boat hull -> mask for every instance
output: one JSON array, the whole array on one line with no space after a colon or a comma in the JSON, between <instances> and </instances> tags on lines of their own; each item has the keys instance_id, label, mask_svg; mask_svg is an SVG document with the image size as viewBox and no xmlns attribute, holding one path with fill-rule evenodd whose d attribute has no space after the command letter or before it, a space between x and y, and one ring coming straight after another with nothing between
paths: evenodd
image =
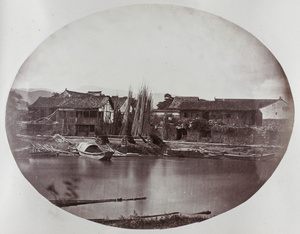
<instances>
[{"instance_id":1,"label":"boat hull","mask_svg":"<svg viewBox=\"0 0 300 234\"><path fill-rule=\"evenodd\" d=\"M30 157L35 158L43 158L56 157L60 154L56 153L58 152L46 151L45 152L43 151L39 152L30 152Z\"/></svg>"},{"instance_id":2,"label":"boat hull","mask_svg":"<svg viewBox=\"0 0 300 234\"><path fill-rule=\"evenodd\" d=\"M256 161L270 160L274 158L275 158L275 154L273 153L269 154L257 155L239 155L229 154L225 154L223 157L225 158L237 160L241 160Z\"/></svg>"},{"instance_id":3,"label":"boat hull","mask_svg":"<svg viewBox=\"0 0 300 234\"><path fill-rule=\"evenodd\" d=\"M204 156L204 154L198 150L188 149L168 149L164 155L164 156L169 157L180 157L197 158L203 158Z\"/></svg>"},{"instance_id":4,"label":"boat hull","mask_svg":"<svg viewBox=\"0 0 300 234\"><path fill-rule=\"evenodd\" d=\"M113 154L113 152L109 152L109 151L101 153L93 153L78 151L80 156L96 160L107 161L108 161L112 158Z\"/></svg>"},{"instance_id":5,"label":"boat hull","mask_svg":"<svg viewBox=\"0 0 300 234\"><path fill-rule=\"evenodd\" d=\"M110 150L101 150L99 146L98 145L84 142L83 142L78 145L77 149L80 156L92 159L98 160L109 161L113 155L114 152Z\"/></svg>"}]
</instances>

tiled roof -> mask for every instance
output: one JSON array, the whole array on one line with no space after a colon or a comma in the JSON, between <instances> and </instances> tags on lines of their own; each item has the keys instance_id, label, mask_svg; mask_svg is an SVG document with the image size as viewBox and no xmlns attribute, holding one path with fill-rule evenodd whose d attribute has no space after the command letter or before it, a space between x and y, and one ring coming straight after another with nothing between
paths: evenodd
<instances>
[{"instance_id":1,"label":"tiled roof","mask_svg":"<svg viewBox=\"0 0 300 234\"><path fill-rule=\"evenodd\" d=\"M89 96L81 97L71 97L67 98L55 97L42 97L38 98L38 100L29 107L34 108L100 108L104 106L109 100L109 97L105 96L97 96L87 95Z\"/></svg>"},{"instance_id":2,"label":"tiled roof","mask_svg":"<svg viewBox=\"0 0 300 234\"><path fill-rule=\"evenodd\" d=\"M39 97L33 104L28 107L35 108L53 108L58 106L65 98L57 97Z\"/></svg>"},{"instance_id":3,"label":"tiled roof","mask_svg":"<svg viewBox=\"0 0 300 234\"><path fill-rule=\"evenodd\" d=\"M123 106L127 99L127 97L124 97L112 96L111 99L113 103L115 109L116 108L118 109Z\"/></svg>"},{"instance_id":4,"label":"tiled roof","mask_svg":"<svg viewBox=\"0 0 300 234\"><path fill-rule=\"evenodd\" d=\"M175 96L171 104L168 108L169 109L178 109L181 104L181 103L186 102L192 102L192 103L200 101L198 97L193 97L179 96Z\"/></svg>"},{"instance_id":5,"label":"tiled roof","mask_svg":"<svg viewBox=\"0 0 300 234\"><path fill-rule=\"evenodd\" d=\"M109 100L109 97L105 96L88 96L88 97L81 98L83 97L75 97L65 98L63 102L58 105L58 107L63 108L100 108L104 106Z\"/></svg>"},{"instance_id":6,"label":"tiled roof","mask_svg":"<svg viewBox=\"0 0 300 234\"><path fill-rule=\"evenodd\" d=\"M218 99L218 100L213 101L209 101L187 102L183 102L177 107L181 110L195 110L214 111L220 110L239 111L244 111L257 110L261 108L272 104L279 100L253 99L243 99L225 100Z\"/></svg>"},{"instance_id":7,"label":"tiled roof","mask_svg":"<svg viewBox=\"0 0 300 234\"><path fill-rule=\"evenodd\" d=\"M280 98L278 99L227 99L215 98L215 101L219 101L234 102L241 103L243 104L248 102L249 103L254 103L260 108L262 108L270 105L280 100L285 101Z\"/></svg>"},{"instance_id":8,"label":"tiled roof","mask_svg":"<svg viewBox=\"0 0 300 234\"><path fill-rule=\"evenodd\" d=\"M63 98L68 97L87 97L93 95L89 93L84 93L72 91L66 89L66 90L59 95L59 97Z\"/></svg>"}]
</instances>

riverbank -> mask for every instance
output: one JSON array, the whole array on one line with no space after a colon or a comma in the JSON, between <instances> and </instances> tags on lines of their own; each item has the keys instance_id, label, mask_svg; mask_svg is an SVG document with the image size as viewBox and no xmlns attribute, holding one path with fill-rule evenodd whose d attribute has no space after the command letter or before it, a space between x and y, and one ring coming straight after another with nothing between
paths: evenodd
<instances>
[{"instance_id":1,"label":"riverbank","mask_svg":"<svg viewBox=\"0 0 300 234\"><path fill-rule=\"evenodd\" d=\"M98 223L115 227L131 229L161 229L172 228L190 224L203 221L207 219L207 218L201 215L196 215L190 216L184 215L178 212L173 212L175 213L161 215L147 216L138 216L136 213L128 218L122 217L119 219L114 220L106 219L91 219L89 220ZM210 214L210 212L206 212L206 214ZM205 216L205 211L204 214Z\"/></svg>"},{"instance_id":2,"label":"riverbank","mask_svg":"<svg viewBox=\"0 0 300 234\"><path fill-rule=\"evenodd\" d=\"M117 137L109 137L109 146L113 149L123 154L131 153L140 155L141 156L161 156L165 153L167 149L187 149L204 151L209 152L216 152L232 154L249 155L257 154L258 155L267 154L271 153L277 155L282 156L286 150L285 147L265 145L245 145L213 143L178 141L165 141L165 144L161 145L157 145L151 142L145 142L141 139L135 138L135 144L127 142L126 145L122 144L122 139ZM19 148L14 149L13 153L19 157L27 157L29 153L29 148L34 144L47 145L55 149L59 149L63 152L67 152L71 149L73 149L81 142L95 143L95 137L80 137L68 136L64 137L42 136L18 136Z\"/></svg>"}]
</instances>

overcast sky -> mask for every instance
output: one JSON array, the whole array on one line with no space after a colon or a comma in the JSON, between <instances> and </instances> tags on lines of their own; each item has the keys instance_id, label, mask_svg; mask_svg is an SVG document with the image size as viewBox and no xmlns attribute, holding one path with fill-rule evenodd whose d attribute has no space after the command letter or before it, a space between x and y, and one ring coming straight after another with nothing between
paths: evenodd
<instances>
[{"instance_id":1,"label":"overcast sky","mask_svg":"<svg viewBox=\"0 0 300 234\"><path fill-rule=\"evenodd\" d=\"M21 68L13 86L15 88L38 88L49 89L60 92L67 88L75 91L84 86L90 86L127 90L131 84L135 92L142 83L146 82L154 93L169 93L185 96L199 96L200 98L211 99L215 97L250 98L277 98L281 96L286 97L286 78L278 62L268 50L253 36L239 27L219 17L200 11L177 6L152 5L139 5L112 9L95 14L69 24L52 35L41 44L25 62Z\"/></svg>"}]
</instances>

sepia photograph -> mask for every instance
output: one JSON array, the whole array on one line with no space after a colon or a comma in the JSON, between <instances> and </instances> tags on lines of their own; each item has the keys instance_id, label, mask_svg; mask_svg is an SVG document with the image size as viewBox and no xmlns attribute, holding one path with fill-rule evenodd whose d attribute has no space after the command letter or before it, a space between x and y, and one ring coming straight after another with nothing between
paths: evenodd
<instances>
[{"instance_id":1,"label":"sepia photograph","mask_svg":"<svg viewBox=\"0 0 300 234\"><path fill-rule=\"evenodd\" d=\"M72 21L55 30L42 40L22 62L10 86L5 104L5 133L11 153L19 171L36 192L53 206L64 212L89 221L96 225L128 230L167 230L212 220L248 201L269 179L285 157L294 127L294 100L289 80L281 64L267 46L251 33L237 24L210 12L186 6L166 4L134 4L96 11Z\"/></svg>"}]
</instances>

